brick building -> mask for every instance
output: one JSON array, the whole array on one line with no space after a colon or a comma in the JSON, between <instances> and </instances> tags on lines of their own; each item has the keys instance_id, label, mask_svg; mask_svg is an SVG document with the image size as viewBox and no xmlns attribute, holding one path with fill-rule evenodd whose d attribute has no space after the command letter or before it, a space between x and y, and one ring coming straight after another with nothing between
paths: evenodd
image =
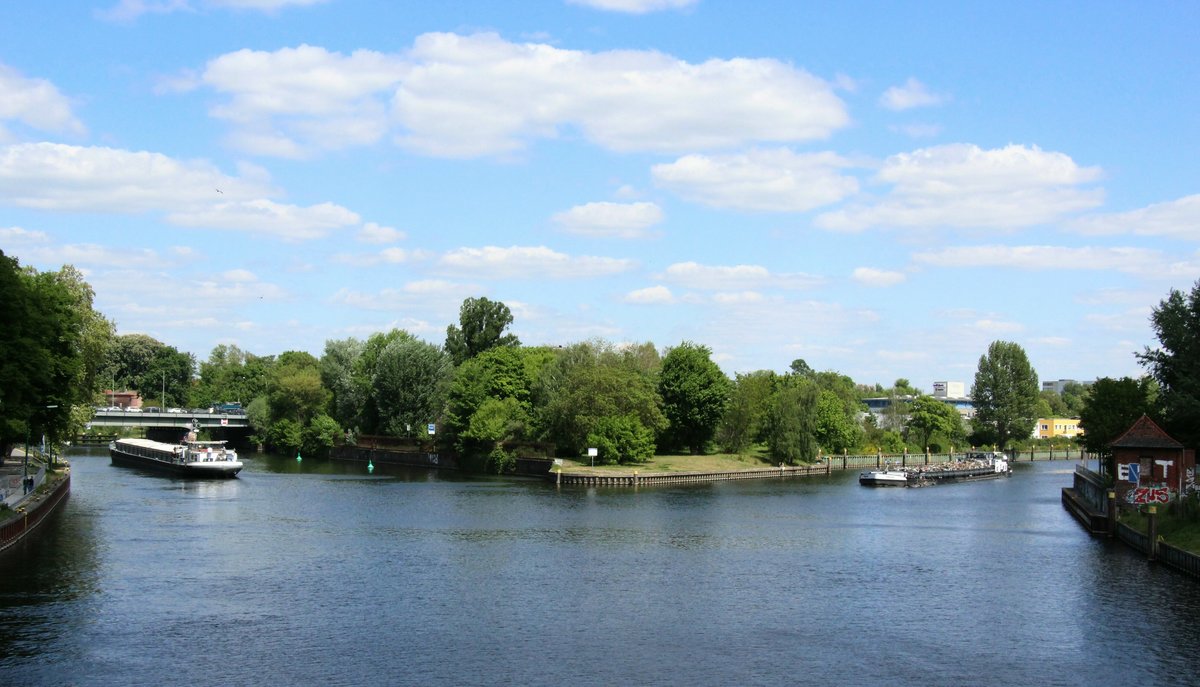
<instances>
[{"instance_id":1,"label":"brick building","mask_svg":"<svg viewBox=\"0 0 1200 687\"><path fill-rule=\"evenodd\" d=\"M1118 499L1127 503L1164 503L1194 488L1195 450L1185 448L1183 444L1171 437L1147 416L1143 415L1125 432L1109 444L1114 456L1117 472L1115 483Z\"/></svg>"}]
</instances>

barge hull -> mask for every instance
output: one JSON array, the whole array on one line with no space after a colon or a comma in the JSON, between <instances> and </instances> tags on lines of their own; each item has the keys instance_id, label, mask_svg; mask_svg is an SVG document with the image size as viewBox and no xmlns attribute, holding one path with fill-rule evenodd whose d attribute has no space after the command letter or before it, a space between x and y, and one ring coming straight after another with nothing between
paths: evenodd
<instances>
[{"instance_id":1,"label":"barge hull","mask_svg":"<svg viewBox=\"0 0 1200 687\"><path fill-rule=\"evenodd\" d=\"M232 468L223 466L206 466L202 464L188 463L182 464L165 462L139 456L128 454L114 448L110 450L112 464L117 466L130 467L159 472L184 477L211 478L233 478L241 469L241 465Z\"/></svg>"}]
</instances>

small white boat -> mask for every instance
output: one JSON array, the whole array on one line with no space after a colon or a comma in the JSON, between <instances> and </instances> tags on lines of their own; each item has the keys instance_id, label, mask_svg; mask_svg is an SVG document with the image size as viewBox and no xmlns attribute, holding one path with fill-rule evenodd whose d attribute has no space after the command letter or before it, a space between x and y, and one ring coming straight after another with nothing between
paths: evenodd
<instances>
[{"instance_id":1,"label":"small white boat","mask_svg":"<svg viewBox=\"0 0 1200 687\"><path fill-rule=\"evenodd\" d=\"M179 444L172 444L137 438L125 438L110 442L110 456L114 465L149 469L187 477L216 478L228 478L236 476L243 466L234 449L226 448L224 441L197 441L188 439Z\"/></svg>"},{"instance_id":2,"label":"small white boat","mask_svg":"<svg viewBox=\"0 0 1200 687\"><path fill-rule=\"evenodd\" d=\"M869 486L908 486L908 476L906 471L894 469L886 469L860 473L859 478L860 485Z\"/></svg>"}]
</instances>

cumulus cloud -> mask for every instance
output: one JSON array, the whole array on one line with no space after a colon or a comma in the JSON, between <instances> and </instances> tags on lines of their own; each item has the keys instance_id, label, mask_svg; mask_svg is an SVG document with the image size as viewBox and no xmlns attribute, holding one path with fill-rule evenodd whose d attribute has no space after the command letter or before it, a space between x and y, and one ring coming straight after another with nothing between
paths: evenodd
<instances>
[{"instance_id":1,"label":"cumulus cloud","mask_svg":"<svg viewBox=\"0 0 1200 687\"><path fill-rule=\"evenodd\" d=\"M670 265L662 275L664 279L688 288L703 290L724 291L746 290L765 287L788 288L804 288L819 283L819 278L803 274L773 274L765 267L758 265L744 265L724 266L704 265L690 261Z\"/></svg>"},{"instance_id":2,"label":"cumulus cloud","mask_svg":"<svg viewBox=\"0 0 1200 687\"><path fill-rule=\"evenodd\" d=\"M654 51L629 50L593 52L562 49L542 43L513 43L491 33L469 35L430 33L419 36L403 55L360 50L348 55L306 45L274 51L241 50L212 59L194 81L226 97L211 113L231 125L230 143L258 154L295 157L376 142L386 134L408 150L433 156L464 157L510 154L534 140L577 132L596 144L612 150L678 152L730 147L758 141L794 142L823 138L849 123L845 105L826 81L778 60L739 58L691 63Z\"/></svg>"},{"instance_id":3,"label":"cumulus cloud","mask_svg":"<svg viewBox=\"0 0 1200 687\"><path fill-rule=\"evenodd\" d=\"M1102 190L1082 187L1100 178L1099 168L1079 166L1066 154L1043 151L1036 146L1012 145L997 149L985 150L970 144L950 144L895 155L887 159L876 176L878 182L891 185L890 194L873 204L863 202L818 216L814 224L825 229L855 231L874 226L919 227L955 226L960 227L1011 228L1035 225L1057 220L1065 215L1097 206L1104 200Z\"/></svg>"},{"instance_id":4,"label":"cumulus cloud","mask_svg":"<svg viewBox=\"0 0 1200 687\"><path fill-rule=\"evenodd\" d=\"M887 109L897 111L939 105L946 101L947 97L943 95L932 93L925 84L914 78L910 77L903 85L890 87L881 95L880 104Z\"/></svg>"},{"instance_id":5,"label":"cumulus cloud","mask_svg":"<svg viewBox=\"0 0 1200 687\"><path fill-rule=\"evenodd\" d=\"M849 166L848 162L836 154L828 152L799 154L787 149L769 149L737 154L711 156L692 153L671 162L652 166L652 175L657 184L685 198L715 207L755 211L786 212L801 212L840 201L858 191L858 181L853 177L840 174L839 169Z\"/></svg>"},{"instance_id":6,"label":"cumulus cloud","mask_svg":"<svg viewBox=\"0 0 1200 687\"><path fill-rule=\"evenodd\" d=\"M698 0L567 0L568 3L606 11L611 11L632 14L644 14L663 10L682 9L691 7L697 4Z\"/></svg>"},{"instance_id":7,"label":"cumulus cloud","mask_svg":"<svg viewBox=\"0 0 1200 687\"><path fill-rule=\"evenodd\" d=\"M1032 270L1088 270L1115 271L1143 276L1168 278L1194 276L1200 269L1200 260L1174 260L1159 250L1134 247L1072 247L1044 245L1014 246L985 245L979 246L952 247L934 251L915 253L912 257L915 263L931 266L953 268L978 268L983 267Z\"/></svg>"},{"instance_id":8,"label":"cumulus cloud","mask_svg":"<svg viewBox=\"0 0 1200 687\"><path fill-rule=\"evenodd\" d=\"M356 213L332 203L325 203L304 207L278 203L265 199L241 202L214 204L201 209L183 212L175 212L167 215L168 221L181 226L201 227L236 230L245 230L274 235L289 240L303 240L323 237L332 230L357 225L360 219Z\"/></svg>"},{"instance_id":9,"label":"cumulus cloud","mask_svg":"<svg viewBox=\"0 0 1200 687\"><path fill-rule=\"evenodd\" d=\"M634 262L627 259L587 256L572 256L558 252L544 246L514 246L506 248L493 246L479 248L462 248L448 252L439 259L438 266L444 270L481 277L500 279L556 279L606 276L627 271L634 267Z\"/></svg>"},{"instance_id":10,"label":"cumulus cloud","mask_svg":"<svg viewBox=\"0 0 1200 687\"><path fill-rule=\"evenodd\" d=\"M674 296L668 287L660 285L654 286L632 291L626 294L624 298L625 302L637 304L670 304L676 301Z\"/></svg>"},{"instance_id":11,"label":"cumulus cloud","mask_svg":"<svg viewBox=\"0 0 1200 687\"><path fill-rule=\"evenodd\" d=\"M465 298L479 295L481 288L478 284L465 283L440 280L420 280L409 282L398 288L388 288L375 292L365 292L344 288L335 293L330 299L332 303L366 310L407 311L418 309L433 311L456 309Z\"/></svg>"},{"instance_id":12,"label":"cumulus cloud","mask_svg":"<svg viewBox=\"0 0 1200 687\"><path fill-rule=\"evenodd\" d=\"M901 272L882 270L866 267L860 267L853 271L852 278L857 282L866 286L879 287L886 287L895 285L904 282L906 278L905 274Z\"/></svg>"},{"instance_id":13,"label":"cumulus cloud","mask_svg":"<svg viewBox=\"0 0 1200 687\"><path fill-rule=\"evenodd\" d=\"M335 229L357 225L361 220L355 212L331 203L303 206L280 203L265 197L278 194L257 168L245 167L239 176L227 175L206 161L182 161L157 153L130 151L101 147L84 147L50 143L32 143L0 147L0 203L43 210L98 212L125 214L163 212L168 221L181 226L229 229L279 236L288 239L307 239L323 236Z\"/></svg>"},{"instance_id":14,"label":"cumulus cloud","mask_svg":"<svg viewBox=\"0 0 1200 687\"><path fill-rule=\"evenodd\" d=\"M1068 225L1073 229L1085 234L1123 234L1145 236L1159 236L1191 241L1200 241L1200 194L1187 196L1173 201L1155 204L1128 212L1095 215L1078 219Z\"/></svg>"},{"instance_id":15,"label":"cumulus cloud","mask_svg":"<svg viewBox=\"0 0 1200 687\"><path fill-rule=\"evenodd\" d=\"M212 108L210 112L214 117L230 122L235 128L229 142L241 149L259 154L286 157L300 157L311 151L370 144L379 141L388 130L385 96L400 80L405 68L399 57L368 50L359 50L347 55L331 52L319 47L302 45L271 52L244 49L222 55L210 61L199 77L199 82L229 97L228 101Z\"/></svg>"},{"instance_id":16,"label":"cumulus cloud","mask_svg":"<svg viewBox=\"0 0 1200 687\"><path fill-rule=\"evenodd\" d=\"M392 243L400 241L406 238L406 233L391 227L382 226L372 222L363 225L356 237L358 241L366 243L377 244Z\"/></svg>"},{"instance_id":17,"label":"cumulus cloud","mask_svg":"<svg viewBox=\"0 0 1200 687\"><path fill-rule=\"evenodd\" d=\"M595 237L640 238L647 236L647 229L661 222L665 215L657 204L650 202L622 203L604 202L593 202L573 207L566 211L554 215L551 220L570 233Z\"/></svg>"},{"instance_id":18,"label":"cumulus cloud","mask_svg":"<svg viewBox=\"0 0 1200 687\"><path fill-rule=\"evenodd\" d=\"M9 66L0 63L0 142L6 138L3 124L5 120L15 121L39 131L80 135L85 133L85 127L73 114L70 102L52 83L44 79L28 78Z\"/></svg>"}]
</instances>

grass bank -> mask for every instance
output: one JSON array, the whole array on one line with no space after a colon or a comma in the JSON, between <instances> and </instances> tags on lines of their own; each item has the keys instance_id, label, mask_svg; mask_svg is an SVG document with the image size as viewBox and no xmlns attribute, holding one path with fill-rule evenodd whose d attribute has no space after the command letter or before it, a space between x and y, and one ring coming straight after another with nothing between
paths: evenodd
<instances>
[{"instance_id":1,"label":"grass bank","mask_svg":"<svg viewBox=\"0 0 1200 687\"><path fill-rule=\"evenodd\" d=\"M1200 521L1193 516L1188 516L1171 513L1168 508L1160 506L1158 510L1158 533L1168 544L1195 554L1200 555ZM1120 521L1144 533L1148 531L1148 518L1145 514L1135 511L1129 511L1120 516Z\"/></svg>"},{"instance_id":2,"label":"grass bank","mask_svg":"<svg viewBox=\"0 0 1200 687\"><path fill-rule=\"evenodd\" d=\"M778 462L772 463L764 451L752 451L744 454L720 454L698 455L679 454L657 455L647 461L635 464L590 466L586 460L564 459L563 471L576 474L599 475L631 475L635 471L643 475L694 472L720 472L759 469L778 466Z\"/></svg>"}]
</instances>

